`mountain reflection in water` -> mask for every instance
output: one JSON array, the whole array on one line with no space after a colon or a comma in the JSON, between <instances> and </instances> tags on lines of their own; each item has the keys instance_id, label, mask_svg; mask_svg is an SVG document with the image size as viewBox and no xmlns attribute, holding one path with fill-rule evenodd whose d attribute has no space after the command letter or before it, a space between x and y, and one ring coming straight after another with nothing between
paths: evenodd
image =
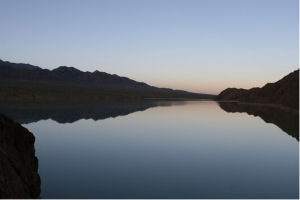
<instances>
[{"instance_id":1,"label":"mountain reflection in water","mask_svg":"<svg viewBox=\"0 0 300 200\"><path fill-rule=\"evenodd\" d=\"M299 194L299 173L298 112L292 113L272 107L232 103L219 103L212 101L182 101L147 100L143 101L104 101L96 103L78 103L0 104L0 112L21 123L36 136L35 142L36 156L39 160L39 167L38 171L41 178L41 198L107 198L121 199L190 198L254 198L297 198ZM226 112L246 112L246 114L228 113ZM263 119L255 118L249 115L258 116ZM273 123L275 126L265 123Z\"/></svg>"},{"instance_id":2,"label":"mountain reflection in water","mask_svg":"<svg viewBox=\"0 0 300 200\"><path fill-rule=\"evenodd\" d=\"M24 103L20 104L18 103L0 104L0 112L22 124L27 124L38 121L43 120L51 119L59 123L72 123L81 119L92 119L96 121L112 117L124 116L138 111L143 111L148 109L152 107L163 106L170 106L176 104L184 104L184 101L158 101L147 100L143 101L104 101L88 103L86 102L71 103L67 102L36 103Z\"/></svg>"},{"instance_id":3,"label":"mountain reflection in water","mask_svg":"<svg viewBox=\"0 0 300 200\"><path fill-rule=\"evenodd\" d=\"M252 104L243 103L231 102L218 102L220 107L225 111L234 113L237 112L241 113L244 112L250 115L257 116L258 116L267 123L271 123L276 125L277 126L283 131L295 138L299 141L299 113L296 111L292 111L285 109L284 109L277 107L264 105Z\"/></svg>"},{"instance_id":4,"label":"mountain reflection in water","mask_svg":"<svg viewBox=\"0 0 300 200\"><path fill-rule=\"evenodd\" d=\"M53 102L51 103L25 103L21 104L17 103L1 104L0 107L0 112L22 124L26 124L43 120L51 119L59 123L72 123L81 119L86 119L101 120L112 117L124 116L134 112L147 110L147 109L159 106L169 106L181 104L185 104L185 101L163 101L153 100L135 101L106 101L87 103L82 102L76 103ZM218 102L219 106L226 112L244 112L250 115L258 116L266 122L274 124L286 133L299 140L299 112L292 112L276 107L261 105L241 103L231 102Z\"/></svg>"}]
</instances>

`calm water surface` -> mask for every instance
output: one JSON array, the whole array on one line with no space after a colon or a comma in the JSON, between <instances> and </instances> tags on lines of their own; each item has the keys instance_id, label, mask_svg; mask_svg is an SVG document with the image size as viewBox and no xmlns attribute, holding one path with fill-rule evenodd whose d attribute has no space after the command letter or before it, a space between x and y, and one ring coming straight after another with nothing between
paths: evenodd
<instances>
[{"instance_id":1,"label":"calm water surface","mask_svg":"<svg viewBox=\"0 0 300 200\"><path fill-rule=\"evenodd\" d=\"M17 113L13 114L24 126L34 133L36 140L35 147L37 156L39 160L39 172L42 184L41 198L298 198L299 157L298 148L298 134L299 124L279 124L285 120L289 123L293 121L285 116L278 120L268 119L262 115L280 117L282 114L266 113L253 115L233 106L223 106L211 101L188 101L182 102L124 104L106 105L94 108L88 106L75 109L71 107L65 109L57 108L41 110L39 117L32 108L27 114L27 118Z\"/></svg>"}]
</instances>

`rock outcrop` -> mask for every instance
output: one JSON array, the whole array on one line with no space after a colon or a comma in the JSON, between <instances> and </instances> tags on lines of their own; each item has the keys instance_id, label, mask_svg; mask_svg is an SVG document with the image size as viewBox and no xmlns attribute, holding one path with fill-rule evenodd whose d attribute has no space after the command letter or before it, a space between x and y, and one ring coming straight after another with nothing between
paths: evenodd
<instances>
[{"instance_id":1,"label":"rock outcrop","mask_svg":"<svg viewBox=\"0 0 300 200\"><path fill-rule=\"evenodd\" d=\"M19 124L14 122L3 115L0 114L0 198L40 198L40 178L38 172L38 160L35 155L35 150L34 145L35 139L33 134Z\"/></svg>"},{"instance_id":2,"label":"rock outcrop","mask_svg":"<svg viewBox=\"0 0 300 200\"><path fill-rule=\"evenodd\" d=\"M260 88L253 88L248 90L244 89L229 88L224 90L217 96L217 100L228 101L235 101L252 103L275 104L281 106L288 107L294 109L299 109L299 69L289 74L280 80L274 83L267 83L264 87Z\"/></svg>"}]
</instances>

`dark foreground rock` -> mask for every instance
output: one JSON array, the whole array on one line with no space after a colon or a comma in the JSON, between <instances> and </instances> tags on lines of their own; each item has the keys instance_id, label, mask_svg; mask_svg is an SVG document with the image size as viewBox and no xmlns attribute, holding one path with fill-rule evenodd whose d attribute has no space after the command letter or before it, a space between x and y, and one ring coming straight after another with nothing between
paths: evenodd
<instances>
[{"instance_id":1,"label":"dark foreground rock","mask_svg":"<svg viewBox=\"0 0 300 200\"><path fill-rule=\"evenodd\" d=\"M260 88L253 88L248 90L244 89L230 88L224 90L217 96L217 100L226 101L237 101L242 102L255 103L274 104L299 110L299 69L289 74L280 80L274 83L267 83L264 87Z\"/></svg>"},{"instance_id":2,"label":"dark foreground rock","mask_svg":"<svg viewBox=\"0 0 300 200\"><path fill-rule=\"evenodd\" d=\"M0 114L0 198L40 198L40 178L38 172L38 160L35 155L35 150L34 145L35 139L32 133L30 133L27 129Z\"/></svg>"}]
</instances>

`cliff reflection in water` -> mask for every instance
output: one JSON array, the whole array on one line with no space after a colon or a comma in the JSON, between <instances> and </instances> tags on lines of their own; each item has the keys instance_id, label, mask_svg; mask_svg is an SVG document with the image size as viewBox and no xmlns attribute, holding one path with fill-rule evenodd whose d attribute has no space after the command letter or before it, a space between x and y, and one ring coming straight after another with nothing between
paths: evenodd
<instances>
[{"instance_id":1,"label":"cliff reflection in water","mask_svg":"<svg viewBox=\"0 0 300 200\"><path fill-rule=\"evenodd\" d=\"M2 113L16 121L22 124L26 124L43 120L51 119L59 123L72 123L78 120L83 119L88 119L99 120L108 118L113 117L124 116L134 112L147 110L152 107L163 106L170 106L176 104L185 104L181 101L158 101L146 100L144 101L105 101L89 103L82 102L76 103L62 102L40 103L25 103L21 104L17 103L3 104L0 105L0 113Z\"/></svg>"},{"instance_id":2,"label":"cliff reflection in water","mask_svg":"<svg viewBox=\"0 0 300 200\"><path fill-rule=\"evenodd\" d=\"M271 123L276 125L277 126L282 130L299 141L299 113L296 111L292 111L284 109L277 107L264 105L250 104L243 103L229 102L218 102L220 107L225 111L234 113L235 112L245 112L250 115L257 116L258 116L262 119L267 123Z\"/></svg>"}]
</instances>

